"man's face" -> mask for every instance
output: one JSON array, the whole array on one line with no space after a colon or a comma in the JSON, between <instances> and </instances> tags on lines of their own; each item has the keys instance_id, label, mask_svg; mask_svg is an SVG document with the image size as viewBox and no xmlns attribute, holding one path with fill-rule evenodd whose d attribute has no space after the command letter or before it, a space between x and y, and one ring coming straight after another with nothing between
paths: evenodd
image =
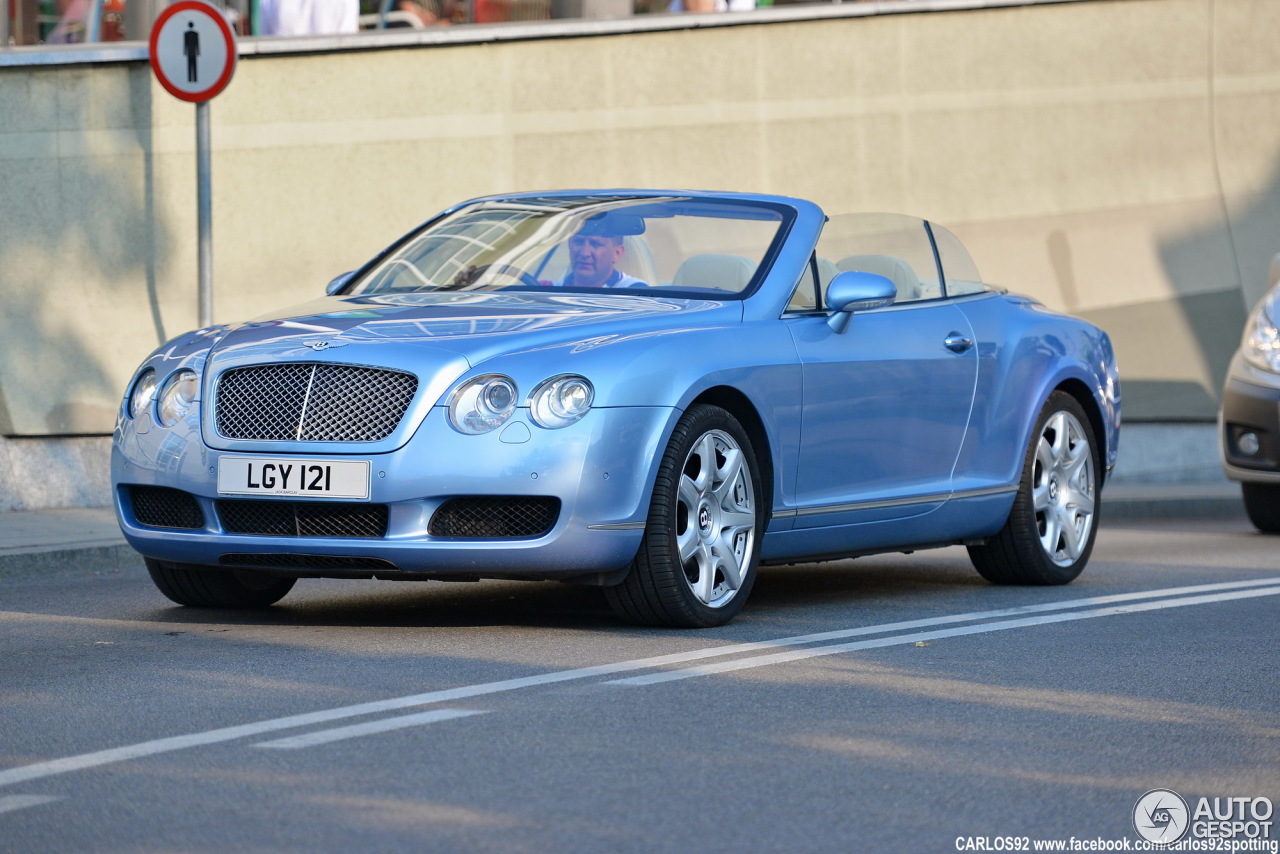
<instances>
[{"instance_id":1,"label":"man's face","mask_svg":"<svg viewBox=\"0 0 1280 854\"><path fill-rule=\"evenodd\" d=\"M606 236L576 235L569 239L570 260L572 271L572 283L577 286L585 287L600 286L609 278L623 253L623 246L620 239Z\"/></svg>"}]
</instances>

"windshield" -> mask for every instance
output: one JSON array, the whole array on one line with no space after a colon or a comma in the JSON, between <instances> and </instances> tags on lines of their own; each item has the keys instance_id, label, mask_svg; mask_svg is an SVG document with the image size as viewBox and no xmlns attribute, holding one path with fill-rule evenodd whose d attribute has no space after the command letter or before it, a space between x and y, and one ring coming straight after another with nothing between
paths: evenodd
<instances>
[{"instance_id":1,"label":"windshield","mask_svg":"<svg viewBox=\"0 0 1280 854\"><path fill-rule=\"evenodd\" d=\"M776 205L715 199L580 196L490 200L467 205L408 236L343 291L362 295L418 292L519 290L556 288L582 292L604 288L722 299L745 295L754 286L767 259L771 258L793 214Z\"/></svg>"}]
</instances>

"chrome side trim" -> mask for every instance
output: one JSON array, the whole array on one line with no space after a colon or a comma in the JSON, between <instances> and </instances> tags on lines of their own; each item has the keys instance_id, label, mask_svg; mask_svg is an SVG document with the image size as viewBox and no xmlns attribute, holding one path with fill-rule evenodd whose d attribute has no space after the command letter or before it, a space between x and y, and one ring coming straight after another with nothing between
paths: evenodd
<instances>
[{"instance_id":1,"label":"chrome side trim","mask_svg":"<svg viewBox=\"0 0 1280 854\"><path fill-rule=\"evenodd\" d=\"M587 530L617 531L638 530L643 530L647 523L641 520L640 522L600 524L589 525Z\"/></svg>"},{"instance_id":2,"label":"chrome side trim","mask_svg":"<svg viewBox=\"0 0 1280 854\"><path fill-rule=\"evenodd\" d=\"M859 510L872 510L896 507L937 503L949 500L987 497L1017 492L1018 485L969 490L952 493L941 493L930 495L888 500L860 502L774 511L772 519L793 518L849 512Z\"/></svg>"}]
</instances>

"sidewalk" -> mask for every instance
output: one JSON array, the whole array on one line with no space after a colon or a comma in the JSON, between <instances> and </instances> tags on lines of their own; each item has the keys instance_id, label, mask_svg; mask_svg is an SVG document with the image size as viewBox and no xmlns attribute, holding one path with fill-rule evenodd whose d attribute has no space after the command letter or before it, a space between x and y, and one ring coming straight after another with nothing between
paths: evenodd
<instances>
[{"instance_id":1,"label":"sidewalk","mask_svg":"<svg viewBox=\"0 0 1280 854\"><path fill-rule=\"evenodd\" d=\"M0 512L0 578L72 569L80 575L142 567L141 558L124 542L111 507ZM1103 498L1102 525L1121 520L1215 518L1245 518L1239 485L1225 481L1220 483L1112 484L1107 487Z\"/></svg>"},{"instance_id":2,"label":"sidewalk","mask_svg":"<svg viewBox=\"0 0 1280 854\"><path fill-rule=\"evenodd\" d=\"M79 508L0 512L0 578L72 569L84 574L117 570L134 565L141 567L141 558L125 542L116 521L113 509L109 507Z\"/></svg>"}]
</instances>

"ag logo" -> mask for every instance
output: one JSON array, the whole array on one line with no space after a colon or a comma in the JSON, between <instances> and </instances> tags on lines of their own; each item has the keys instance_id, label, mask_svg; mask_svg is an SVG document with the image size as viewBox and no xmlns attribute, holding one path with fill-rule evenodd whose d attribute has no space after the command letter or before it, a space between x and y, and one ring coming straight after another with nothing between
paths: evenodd
<instances>
[{"instance_id":1,"label":"ag logo","mask_svg":"<svg viewBox=\"0 0 1280 854\"><path fill-rule=\"evenodd\" d=\"M1135 805L1133 813L1133 822L1135 829L1141 837L1150 842L1166 844L1176 842L1182 838L1188 830L1190 817L1187 805L1183 798L1173 791L1165 789L1154 789L1144 794Z\"/></svg>"}]
</instances>

